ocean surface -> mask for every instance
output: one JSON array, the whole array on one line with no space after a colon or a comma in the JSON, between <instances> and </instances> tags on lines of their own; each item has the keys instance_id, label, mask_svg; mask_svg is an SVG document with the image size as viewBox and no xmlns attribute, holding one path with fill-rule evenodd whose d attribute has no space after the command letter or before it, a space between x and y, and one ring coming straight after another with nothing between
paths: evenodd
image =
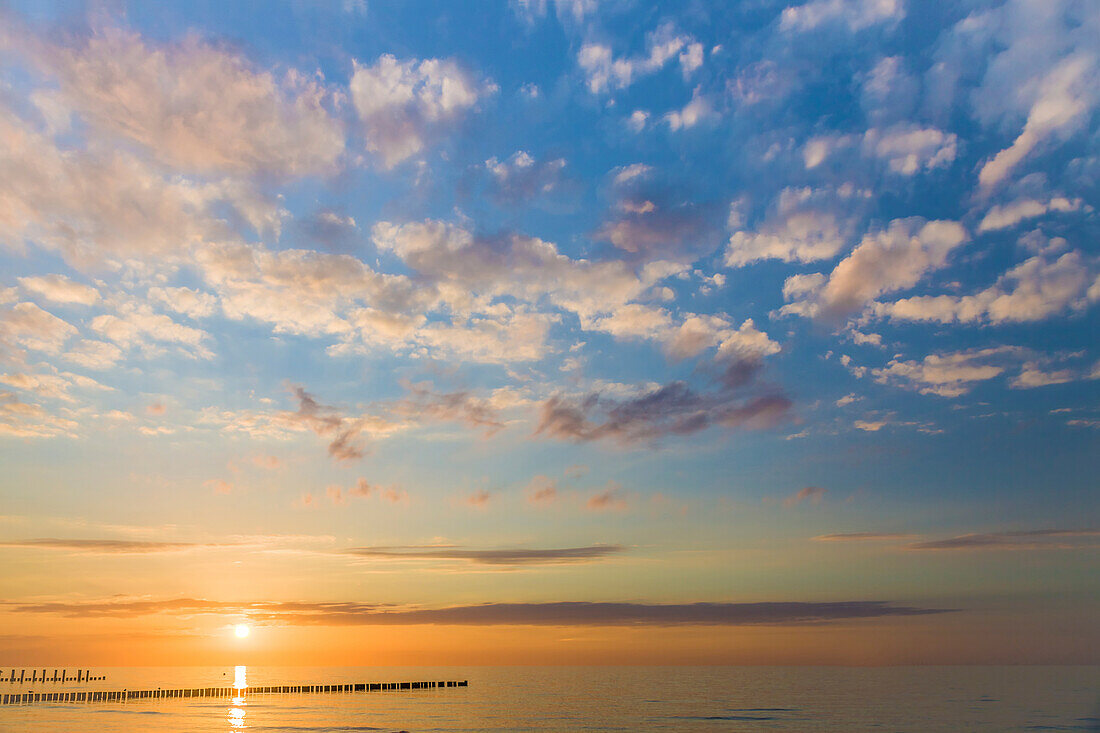
<instances>
[{"instance_id":1,"label":"ocean surface","mask_svg":"<svg viewBox=\"0 0 1100 733\"><path fill-rule=\"evenodd\" d=\"M227 686L244 681L248 686L468 679L469 688L335 694L284 694L230 698L168 699L105 703L45 704L0 706L0 731L128 732L185 731L285 731L304 732L373 731L445 732L480 731L915 731L1100 731L1100 667L1013 667L892 667L888 668L692 667L263 667L97 668L92 673L107 675L106 681L87 684L3 684L0 693L92 689L108 690Z\"/></svg>"}]
</instances>

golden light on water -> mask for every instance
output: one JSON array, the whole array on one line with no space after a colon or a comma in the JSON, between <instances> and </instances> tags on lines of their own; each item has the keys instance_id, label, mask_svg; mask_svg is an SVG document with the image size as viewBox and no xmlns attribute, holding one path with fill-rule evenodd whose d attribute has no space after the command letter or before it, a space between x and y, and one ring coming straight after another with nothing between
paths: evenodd
<instances>
[{"instance_id":1,"label":"golden light on water","mask_svg":"<svg viewBox=\"0 0 1100 733\"><path fill-rule=\"evenodd\" d=\"M244 638L248 636L250 632L250 627L245 624L239 624L235 626L234 631L235 635L239 638Z\"/></svg>"}]
</instances>

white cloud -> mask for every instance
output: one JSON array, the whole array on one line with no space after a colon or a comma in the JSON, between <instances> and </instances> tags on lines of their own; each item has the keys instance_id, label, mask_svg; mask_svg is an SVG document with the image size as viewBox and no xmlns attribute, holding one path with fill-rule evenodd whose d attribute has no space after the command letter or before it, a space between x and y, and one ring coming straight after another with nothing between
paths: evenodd
<instances>
[{"instance_id":1,"label":"white cloud","mask_svg":"<svg viewBox=\"0 0 1100 733\"><path fill-rule=\"evenodd\" d=\"M65 99L96 125L142 144L157 159L179 169L202 172L263 173L293 176L333 171L344 148L344 134L340 123L324 106L331 96L319 80L292 70L278 80L271 72L257 70L244 56L206 43L192 35L176 45L149 45L138 35L115 27L94 31L83 43L70 46L35 45L33 55L39 63L57 76Z\"/></svg>"},{"instance_id":2,"label":"white cloud","mask_svg":"<svg viewBox=\"0 0 1100 733\"><path fill-rule=\"evenodd\" d=\"M41 276L17 278L20 284L26 291L40 295L48 300L59 303L68 303L86 305L93 305L99 298L99 291L93 287L78 283L62 275L56 274L50 274Z\"/></svg>"},{"instance_id":3,"label":"white cloud","mask_svg":"<svg viewBox=\"0 0 1100 733\"><path fill-rule=\"evenodd\" d=\"M154 287L149 289L148 296L150 300L161 303L173 311L194 318L200 318L208 316L214 312L217 302L217 298L211 294L184 287Z\"/></svg>"},{"instance_id":4,"label":"white cloud","mask_svg":"<svg viewBox=\"0 0 1100 733\"><path fill-rule=\"evenodd\" d=\"M585 74L589 92L597 94L628 87L639 78L657 72L673 59L678 59L685 79L702 65L702 47L691 36L677 33L671 24L667 22L646 36L646 54L642 56L616 58L609 46L598 43L587 43L582 46L577 57L578 64Z\"/></svg>"},{"instance_id":5,"label":"white cloud","mask_svg":"<svg viewBox=\"0 0 1100 733\"><path fill-rule=\"evenodd\" d=\"M811 279L807 276L793 276L784 287L786 297L795 301L783 308L781 312L802 315L842 316L858 311L880 295L912 287L928 272L943 267L952 251L967 240L966 232L959 223L948 221L924 221L918 218L892 221L887 229L866 235L852 253L838 264L826 279Z\"/></svg>"},{"instance_id":6,"label":"white cloud","mask_svg":"<svg viewBox=\"0 0 1100 733\"><path fill-rule=\"evenodd\" d=\"M780 29L789 32L804 32L833 24L841 24L854 32L882 23L895 23L905 17L905 7L902 0L813 0L800 6L790 6L783 10L780 20Z\"/></svg>"},{"instance_id":7,"label":"white cloud","mask_svg":"<svg viewBox=\"0 0 1100 733\"><path fill-rule=\"evenodd\" d=\"M123 357L123 351L113 344L103 341L83 339L63 355L66 360L88 369L100 370L107 369L115 365Z\"/></svg>"},{"instance_id":8,"label":"white cloud","mask_svg":"<svg viewBox=\"0 0 1100 733\"><path fill-rule=\"evenodd\" d=\"M1038 217L1050 212L1060 212L1065 213L1079 210L1082 206L1082 202L1079 198L1071 200L1060 196L1056 196L1045 202L1032 199L1018 199L1004 205L993 206L985 215L979 225L978 231L982 232L1002 229L1011 227L1026 219Z\"/></svg>"},{"instance_id":9,"label":"white cloud","mask_svg":"<svg viewBox=\"0 0 1100 733\"><path fill-rule=\"evenodd\" d=\"M1004 358L1013 356L1020 351L1012 346L927 355L922 361L908 361L895 358L884 368L871 370L877 382L885 384L898 384L914 387L923 394L932 394L944 397L957 397L969 391L975 383L992 379L1005 372Z\"/></svg>"},{"instance_id":10,"label":"white cloud","mask_svg":"<svg viewBox=\"0 0 1100 733\"><path fill-rule=\"evenodd\" d=\"M1079 309L1100 299L1100 288L1095 266L1089 264L1079 252L1071 251L1052 261L1043 255L1032 257L1003 274L994 285L973 295L961 296L945 295L913 297L875 305L874 314L898 320L929 321L942 323L987 321L993 323L1023 322L1040 320L1070 308Z\"/></svg>"},{"instance_id":11,"label":"white cloud","mask_svg":"<svg viewBox=\"0 0 1100 733\"><path fill-rule=\"evenodd\" d=\"M779 195L764 220L757 225L754 231L740 230L731 235L726 252L725 263L730 267L740 267L763 259L777 259L787 262L810 262L832 258L848 245L853 235L855 222L852 211L863 208L867 199L867 193L846 185L836 189L786 188Z\"/></svg>"},{"instance_id":12,"label":"white cloud","mask_svg":"<svg viewBox=\"0 0 1100 733\"><path fill-rule=\"evenodd\" d=\"M21 348L25 348L52 354L60 353L66 342L78 333L77 329L67 322L29 302L20 302L9 308L0 309L0 343L13 352Z\"/></svg>"},{"instance_id":13,"label":"white cloud","mask_svg":"<svg viewBox=\"0 0 1100 733\"><path fill-rule=\"evenodd\" d=\"M693 92L692 99L683 108L666 113L664 119L669 126L670 130L675 131L693 127L705 118L711 116L715 113L706 98L700 95L698 87Z\"/></svg>"},{"instance_id":14,"label":"white cloud","mask_svg":"<svg viewBox=\"0 0 1100 733\"><path fill-rule=\"evenodd\" d=\"M935 128L929 128L904 123L883 129L872 129L865 133L863 141L864 154L886 161L891 172L909 176L921 171L947 166L954 161L957 153L957 136L952 133L945 133Z\"/></svg>"},{"instance_id":15,"label":"white cloud","mask_svg":"<svg viewBox=\"0 0 1100 733\"><path fill-rule=\"evenodd\" d=\"M386 53L370 66L356 65L349 87L352 100L364 127L368 149L380 157L385 167L390 168L418 153L426 147L429 140L473 108L482 97L495 93L497 87L489 83L481 84L451 59L400 60Z\"/></svg>"},{"instance_id":16,"label":"white cloud","mask_svg":"<svg viewBox=\"0 0 1100 733\"><path fill-rule=\"evenodd\" d=\"M1066 383L1078 379L1078 375L1073 370L1067 369L1048 371L1044 370L1041 365L1031 362L1025 364L1021 371L1010 383L1010 387L1017 389L1026 389Z\"/></svg>"}]
</instances>

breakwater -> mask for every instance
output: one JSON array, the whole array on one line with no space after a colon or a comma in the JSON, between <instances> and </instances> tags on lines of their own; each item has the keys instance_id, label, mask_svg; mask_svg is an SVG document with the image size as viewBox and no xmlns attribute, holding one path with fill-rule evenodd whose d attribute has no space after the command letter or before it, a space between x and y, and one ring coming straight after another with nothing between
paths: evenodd
<instances>
[{"instance_id":1,"label":"breakwater","mask_svg":"<svg viewBox=\"0 0 1100 733\"><path fill-rule=\"evenodd\" d=\"M182 698L232 698L276 694L300 694L378 692L412 690L427 690L468 686L468 680L428 681L287 685L238 687L219 687L134 690L107 690L8 693L0 694L0 704L68 703L125 702L138 700Z\"/></svg>"}]
</instances>

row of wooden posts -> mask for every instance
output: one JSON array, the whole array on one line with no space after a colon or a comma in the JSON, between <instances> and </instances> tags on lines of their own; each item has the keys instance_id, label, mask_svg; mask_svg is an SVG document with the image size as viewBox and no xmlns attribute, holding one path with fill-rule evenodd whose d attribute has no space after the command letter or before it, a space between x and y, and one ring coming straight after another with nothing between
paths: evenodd
<instances>
[{"instance_id":1,"label":"row of wooden posts","mask_svg":"<svg viewBox=\"0 0 1100 733\"><path fill-rule=\"evenodd\" d=\"M242 697L261 694L296 693L344 693L378 691L419 690L468 686L468 680L455 681L434 681L375 683L353 683L322 685L292 685L245 687L222 687L142 690L59 692L0 694L0 704L25 704L47 702L72 703L95 702L121 702L140 699L179 698L213 698Z\"/></svg>"},{"instance_id":2,"label":"row of wooden posts","mask_svg":"<svg viewBox=\"0 0 1100 733\"><path fill-rule=\"evenodd\" d=\"M52 677L47 677L47 669L43 668L39 676L37 668L29 670L20 669L18 676L13 668L9 677L5 679L0 671L0 682L18 683L31 682L52 682L56 683L100 681L105 680L106 676L92 676L90 670L77 669L75 677L66 669L59 670L54 668Z\"/></svg>"}]
</instances>

